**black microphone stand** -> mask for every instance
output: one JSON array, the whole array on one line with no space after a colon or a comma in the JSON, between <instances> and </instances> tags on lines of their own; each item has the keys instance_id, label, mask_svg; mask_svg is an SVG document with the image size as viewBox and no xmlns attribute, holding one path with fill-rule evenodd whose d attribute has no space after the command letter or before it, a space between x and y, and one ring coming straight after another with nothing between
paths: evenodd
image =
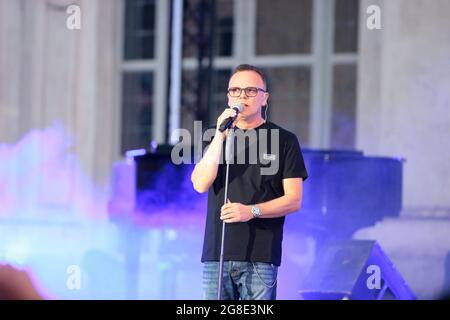
<instances>
[{"instance_id":1,"label":"black microphone stand","mask_svg":"<svg viewBox=\"0 0 450 320\"><path fill-rule=\"evenodd\" d=\"M233 161L234 141L235 134L233 126L228 131L226 141L225 152L226 172L225 183L224 204L227 203L228 195L229 166L230 162ZM222 219L222 227L221 246L219 268L218 288L217 295L217 299L220 300L222 299L222 288L224 257L225 235L226 228L226 224Z\"/></svg>"}]
</instances>

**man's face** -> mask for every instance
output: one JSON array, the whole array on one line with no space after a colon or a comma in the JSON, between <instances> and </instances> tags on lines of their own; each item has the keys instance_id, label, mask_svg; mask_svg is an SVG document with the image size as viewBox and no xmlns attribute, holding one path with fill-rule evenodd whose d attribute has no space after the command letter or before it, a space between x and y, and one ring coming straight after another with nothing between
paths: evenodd
<instances>
[{"instance_id":1,"label":"man's face","mask_svg":"<svg viewBox=\"0 0 450 320\"><path fill-rule=\"evenodd\" d=\"M261 91L257 91L256 96L252 97L247 96L244 90L241 90L241 93L239 97L234 97L228 94L228 105L232 107L233 106L239 104L243 104L243 109L240 114L243 120L251 120L256 117L261 116L261 106L266 105L269 94L265 92ZM240 88L242 89L250 87L258 88L266 90L265 86L262 79L259 74L253 71L241 71L234 74L230 79L228 88Z\"/></svg>"}]
</instances>

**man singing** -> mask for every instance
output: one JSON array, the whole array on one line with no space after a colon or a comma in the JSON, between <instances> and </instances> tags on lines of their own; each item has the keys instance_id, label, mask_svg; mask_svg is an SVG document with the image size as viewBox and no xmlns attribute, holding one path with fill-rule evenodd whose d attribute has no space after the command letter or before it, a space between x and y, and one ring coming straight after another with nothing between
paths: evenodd
<instances>
[{"instance_id":1,"label":"man singing","mask_svg":"<svg viewBox=\"0 0 450 320\"><path fill-rule=\"evenodd\" d=\"M281 261L283 230L285 216L300 209L302 200L302 183L308 176L298 140L294 134L263 118L262 107L267 105L269 94L265 77L262 71L252 65L240 65L234 71L229 81L228 92L228 106L241 106L242 111L236 115L237 111L229 107L218 117L215 134L201 160L196 165L191 177L195 190L201 193L208 191L208 204L202 258L204 264L203 277L204 299L217 299L219 267L221 247L222 221L226 223L224 254L223 283L222 300L276 300L277 274ZM218 129L227 119L236 117L232 125L235 129L234 154L229 166L228 201L224 204L226 166L224 161L225 143L229 129L222 132Z\"/></svg>"}]
</instances>

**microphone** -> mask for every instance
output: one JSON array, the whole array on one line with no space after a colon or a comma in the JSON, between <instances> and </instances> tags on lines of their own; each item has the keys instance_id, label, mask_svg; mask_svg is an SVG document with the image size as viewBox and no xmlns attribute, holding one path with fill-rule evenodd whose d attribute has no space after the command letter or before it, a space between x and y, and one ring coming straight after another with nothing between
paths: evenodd
<instances>
[{"instance_id":1,"label":"microphone","mask_svg":"<svg viewBox=\"0 0 450 320\"><path fill-rule=\"evenodd\" d=\"M234 117L230 117L224 120L223 121L220 126L219 129L220 132L224 132L227 129L229 129L237 117L240 112L241 112L243 108L241 104L239 104L232 107L236 112L236 114Z\"/></svg>"}]
</instances>

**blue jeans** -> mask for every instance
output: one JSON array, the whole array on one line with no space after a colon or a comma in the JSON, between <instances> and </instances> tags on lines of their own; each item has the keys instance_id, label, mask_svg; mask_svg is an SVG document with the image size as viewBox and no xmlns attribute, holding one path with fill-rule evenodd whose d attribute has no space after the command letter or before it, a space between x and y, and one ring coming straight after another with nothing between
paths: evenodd
<instances>
[{"instance_id":1,"label":"blue jeans","mask_svg":"<svg viewBox=\"0 0 450 320\"><path fill-rule=\"evenodd\" d=\"M259 262L231 261L225 261L223 269L222 292L222 300L276 300L276 291L278 267L272 264ZM219 262L205 262L203 272L203 290L204 294L203 298L206 300L217 300L218 279L219 271Z\"/></svg>"}]
</instances>

